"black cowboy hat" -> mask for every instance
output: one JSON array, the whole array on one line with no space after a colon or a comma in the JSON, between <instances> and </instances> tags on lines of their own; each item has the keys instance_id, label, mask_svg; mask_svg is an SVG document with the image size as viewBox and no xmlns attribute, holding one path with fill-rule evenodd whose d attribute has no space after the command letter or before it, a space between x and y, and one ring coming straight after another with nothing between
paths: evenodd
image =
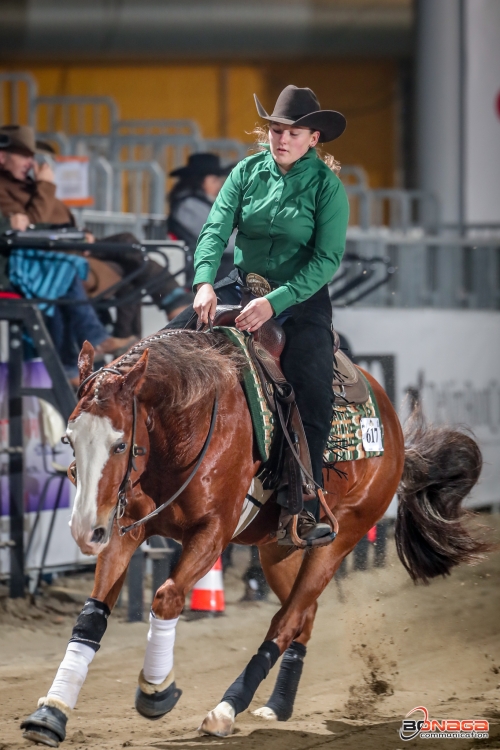
<instances>
[{"instance_id":1,"label":"black cowboy hat","mask_svg":"<svg viewBox=\"0 0 500 750\"><path fill-rule=\"evenodd\" d=\"M0 127L0 148L8 151L12 150L28 152L32 157L36 152L45 153L55 153L51 145L43 141L35 140L35 131L31 126L19 125L7 125Z\"/></svg>"},{"instance_id":2,"label":"black cowboy hat","mask_svg":"<svg viewBox=\"0 0 500 750\"><path fill-rule=\"evenodd\" d=\"M321 110L319 102L313 91L308 88L299 88L293 85L288 85L280 94L276 102L273 113L269 116L254 93L254 98L259 116L270 121L297 127L306 127L320 132L319 142L328 142L337 138L344 132L346 125L346 119L340 112L329 110Z\"/></svg>"},{"instance_id":3,"label":"black cowboy hat","mask_svg":"<svg viewBox=\"0 0 500 750\"><path fill-rule=\"evenodd\" d=\"M221 165L219 156L211 153L196 153L189 156L188 163L186 166L176 169L169 173L171 177L204 177L208 175L225 176L231 171L233 165L225 167Z\"/></svg>"}]
</instances>

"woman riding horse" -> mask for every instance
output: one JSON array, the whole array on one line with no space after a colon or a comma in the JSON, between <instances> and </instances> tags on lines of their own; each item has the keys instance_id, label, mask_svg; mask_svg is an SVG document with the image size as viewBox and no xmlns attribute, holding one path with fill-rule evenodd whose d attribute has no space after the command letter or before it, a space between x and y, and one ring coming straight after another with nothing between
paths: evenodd
<instances>
[{"instance_id":1,"label":"woman riding horse","mask_svg":"<svg viewBox=\"0 0 500 750\"><path fill-rule=\"evenodd\" d=\"M269 146L241 161L230 174L219 194L200 235L196 249L194 286L197 291L194 303L169 324L169 328L183 328L195 311L204 324L214 317L218 300L224 304L240 304L242 284L259 296L248 303L236 320L237 329L254 333L273 316L282 325L286 333L286 344L281 360L284 374L294 389L310 452L314 480L321 487L323 455L330 429L333 404L333 353L332 310L327 286L338 268L344 252L349 209L346 193L334 170L339 165L330 157L320 159L315 148L318 143L332 141L343 133L347 121L340 113L321 109L313 90L289 85L279 95L273 113L269 116L255 96L258 114L269 122ZM298 519L297 532L303 540L311 541L329 536L332 530L327 523L318 523L318 498L307 502ZM214 286L214 282L225 247L235 227L238 231L235 244L235 271ZM286 489L276 498L283 507L280 519L281 543L291 543L289 532L291 516L287 509Z\"/></svg>"},{"instance_id":2,"label":"woman riding horse","mask_svg":"<svg viewBox=\"0 0 500 750\"><path fill-rule=\"evenodd\" d=\"M328 505L337 518L339 531L334 544L316 545L304 555L303 549L283 549L276 543L279 506L267 501L249 527L236 534L247 493L260 468L251 416L240 380L243 360L221 332L179 330L184 320L177 317L174 330L164 330L149 336L107 367L93 371L94 349L87 341L81 351L79 402L69 420L65 439L72 445L76 461L69 471L76 488L70 530L82 553L98 555L93 590L75 623L67 650L50 688L35 712L21 723L26 739L56 748L66 737L66 725L100 644L135 549L153 534L181 541L182 555L170 576L156 591L150 614L150 628L135 704L140 714L154 720L174 709L180 695L174 672L175 630L189 591L209 571L230 541L258 546L266 579L281 603L261 646L199 727L205 733L224 737L232 733L237 715L248 709L257 689L282 654L276 689L257 715L284 721L290 718L320 596L347 555L384 513L398 491L398 515L395 535L399 557L415 581L447 574L458 563L473 561L489 547L470 535L460 503L480 477L481 451L471 437L450 428L427 428L417 421L405 447L399 419L383 388L367 372L384 430L383 454L343 462L344 476L325 471ZM332 385L331 311L326 286L342 257L348 207L339 180L315 154L316 142L335 138L345 127L341 114L322 112L311 90L286 87L271 116L260 110L270 121L270 149L245 159L234 169L215 204L200 239L196 259L198 293L193 307L204 322L214 315L217 297L212 285L225 242L237 224L236 255L238 274L216 289L222 301L239 302L241 285L255 283L264 288L264 296L250 302L236 319L240 329L255 331L273 315L284 323L288 338L283 364L303 414L316 480L320 484L322 455L331 413ZM304 514L299 529L304 539L323 542L323 527Z\"/></svg>"}]
</instances>

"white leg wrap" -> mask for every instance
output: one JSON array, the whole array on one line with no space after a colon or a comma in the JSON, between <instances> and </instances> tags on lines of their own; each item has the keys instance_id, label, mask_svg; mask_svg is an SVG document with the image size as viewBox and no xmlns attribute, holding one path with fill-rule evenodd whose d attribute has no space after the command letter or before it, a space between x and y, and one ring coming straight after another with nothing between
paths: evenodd
<instances>
[{"instance_id":1,"label":"white leg wrap","mask_svg":"<svg viewBox=\"0 0 500 750\"><path fill-rule=\"evenodd\" d=\"M169 674L173 666L173 653L175 638L175 629L179 618L168 620L158 619L150 612L150 628L148 634L148 641L145 654L143 674L147 682L154 684L161 684Z\"/></svg>"},{"instance_id":2,"label":"white leg wrap","mask_svg":"<svg viewBox=\"0 0 500 750\"><path fill-rule=\"evenodd\" d=\"M89 666L95 655L95 651L90 647L84 644L77 642L70 642L67 647L66 653L64 658L60 665L53 683L47 695L47 699L53 699L61 701L72 710L75 706L78 699L79 693L87 675Z\"/></svg>"}]
</instances>

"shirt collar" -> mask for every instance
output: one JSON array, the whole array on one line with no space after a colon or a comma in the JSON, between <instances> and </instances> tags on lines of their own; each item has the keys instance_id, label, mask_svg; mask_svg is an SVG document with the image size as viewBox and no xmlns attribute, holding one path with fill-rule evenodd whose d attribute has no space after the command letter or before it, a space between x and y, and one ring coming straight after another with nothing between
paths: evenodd
<instances>
[{"instance_id":1,"label":"shirt collar","mask_svg":"<svg viewBox=\"0 0 500 750\"><path fill-rule=\"evenodd\" d=\"M289 171L284 175L279 168L271 154L269 144L264 146L267 153L267 161L271 170L277 177L281 177L285 179L290 175L296 175L306 171L307 169L311 168L318 158L315 148L310 148L306 154L296 161Z\"/></svg>"}]
</instances>

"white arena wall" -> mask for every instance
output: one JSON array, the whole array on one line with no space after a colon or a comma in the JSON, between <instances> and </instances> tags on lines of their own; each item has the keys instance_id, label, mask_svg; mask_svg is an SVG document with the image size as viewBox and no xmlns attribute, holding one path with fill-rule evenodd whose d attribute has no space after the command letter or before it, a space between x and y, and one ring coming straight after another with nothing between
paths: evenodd
<instances>
[{"instance_id":1,"label":"white arena wall","mask_svg":"<svg viewBox=\"0 0 500 750\"><path fill-rule=\"evenodd\" d=\"M470 506L496 505L500 504L500 312L453 310L383 308L347 308L334 311L334 327L348 338L354 355L383 383L385 374L377 359L393 358L395 404L403 422L407 412L407 388L420 387L424 412L428 420L436 424L460 425L472 431L482 449L484 466L480 482L468 501ZM364 355L377 358L363 363Z\"/></svg>"}]
</instances>

